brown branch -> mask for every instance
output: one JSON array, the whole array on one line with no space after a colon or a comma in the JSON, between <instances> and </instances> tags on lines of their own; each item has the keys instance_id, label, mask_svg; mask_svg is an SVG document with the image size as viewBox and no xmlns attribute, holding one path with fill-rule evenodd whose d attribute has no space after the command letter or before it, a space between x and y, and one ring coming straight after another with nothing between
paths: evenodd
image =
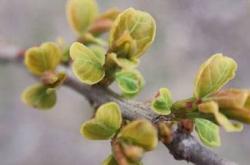
<instances>
[{"instance_id":1,"label":"brown branch","mask_svg":"<svg viewBox=\"0 0 250 165\"><path fill-rule=\"evenodd\" d=\"M82 84L71 75L70 74L64 84L66 86L77 92L85 97L90 103L92 106L96 107L106 102L113 101L119 104L124 118L131 120L140 118L144 118L149 120L154 123L159 117L151 111L150 107L141 102L129 101L122 99L121 97L109 90L99 86L90 86ZM229 161L219 157L218 155L204 147L190 134L186 133L179 129L177 129L174 133L172 142L168 144L165 144L171 154L178 160L185 160L192 163L200 165L235 165L236 163ZM5 44L2 48L0 44L0 62L9 63L17 63L21 64L22 62L19 57L22 51L14 47L9 47ZM171 118L171 116L167 116L163 119ZM10 51L4 51L8 49Z\"/></svg>"}]
</instances>

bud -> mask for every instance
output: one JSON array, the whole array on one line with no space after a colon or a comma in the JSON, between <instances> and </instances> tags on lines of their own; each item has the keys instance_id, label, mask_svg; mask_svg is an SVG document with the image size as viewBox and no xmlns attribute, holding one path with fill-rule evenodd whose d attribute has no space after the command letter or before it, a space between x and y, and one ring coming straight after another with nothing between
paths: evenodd
<instances>
[{"instance_id":1,"label":"bud","mask_svg":"<svg viewBox=\"0 0 250 165\"><path fill-rule=\"evenodd\" d=\"M130 161L135 162L140 161L144 153L144 152L143 148L140 147L135 145L125 144L127 143L122 143L122 148L125 155Z\"/></svg>"}]
</instances>

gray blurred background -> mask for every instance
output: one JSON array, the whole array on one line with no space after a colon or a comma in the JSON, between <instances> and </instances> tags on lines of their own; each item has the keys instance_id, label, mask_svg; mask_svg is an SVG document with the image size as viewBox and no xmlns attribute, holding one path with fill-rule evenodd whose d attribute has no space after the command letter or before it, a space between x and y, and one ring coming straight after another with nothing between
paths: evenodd
<instances>
[{"instance_id":1,"label":"gray blurred background","mask_svg":"<svg viewBox=\"0 0 250 165\"><path fill-rule=\"evenodd\" d=\"M142 59L140 70L144 74L146 81L145 89L137 99L144 100L149 98L161 87L167 87L171 89L175 99L185 98L192 95L193 80L201 62L214 53L221 52L236 59L239 65L237 77L228 85L235 87L250 88L250 77L249 73L250 67L250 0L244 0L137 0L128 0L124 1L112 0L98 0L101 11L114 6L124 9L131 6L147 11L155 17L158 29L155 42L152 47ZM109 142L95 142L84 139L79 132L80 124L91 116L91 108L85 99L69 89L61 88L58 94L58 103L53 110L46 112L37 111L22 104L20 100L20 94L25 87L35 82L25 71L15 66L0 66L0 165L70 165L98 165L110 152ZM25 47L39 44L44 41L53 41L60 36L65 37L66 41L73 41L74 35L68 25L65 16L65 0L0 0L0 40ZM222 156L235 161L243 165L248 165L250 160L250 126L245 126L243 133L233 134L222 132L222 147L213 150ZM166 165L183 165L188 163L181 161L175 161L161 143L155 151L147 153L143 160L145 165Z\"/></svg>"}]
</instances>

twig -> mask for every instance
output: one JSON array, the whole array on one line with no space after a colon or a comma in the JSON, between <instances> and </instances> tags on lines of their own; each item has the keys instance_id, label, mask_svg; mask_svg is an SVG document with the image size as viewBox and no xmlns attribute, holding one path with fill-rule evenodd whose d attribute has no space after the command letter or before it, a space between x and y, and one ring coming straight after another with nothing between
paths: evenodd
<instances>
[{"instance_id":1,"label":"twig","mask_svg":"<svg viewBox=\"0 0 250 165\"><path fill-rule=\"evenodd\" d=\"M119 104L124 118L131 120L140 118L144 118L153 122L157 121L159 117L151 111L150 107L140 102L128 101L121 98L121 97L109 90L99 86L92 86L84 85L77 80L72 76L70 74L64 84L66 86L77 92L85 97L90 103L92 106L96 107L106 102L113 101ZM174 133L172 142L165 145L169 150L172 155L178 160L185 160L193 163L199 165L236 165L236 163L229 161L219 157L218 155L204 147L191 135L186 133L179 129L177 129ZM6 45L2 46L0 44L0 62L15 63L22 63L22 60L19 58L23 51L15 47ZM4 51L8 49L10 51ZM165 119L169 118L167 116Z\"/></svg>"}]
</instances>

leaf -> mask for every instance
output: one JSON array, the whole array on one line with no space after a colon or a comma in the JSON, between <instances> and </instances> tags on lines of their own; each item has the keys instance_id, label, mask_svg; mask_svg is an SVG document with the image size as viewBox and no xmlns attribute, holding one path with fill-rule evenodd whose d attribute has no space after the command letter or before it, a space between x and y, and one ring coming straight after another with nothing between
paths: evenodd
<instances>
[{"instance_id":1,"label":"leaf","mask_svg":"<svg viewBox=\"0 0 250 165\"><path fill-rule=\"evenodd\" d=\"M219 127L215 124L211 122L208 120L200 118L196 118L195 121L195 129L200 139L203 143L204 144L210 147L219 147L221 144L220 136L219 131Z\"/></svg>"},{"instance_id":2,"label":"leaf","mask_svg":"<svg viewBox=\"0 0 250 165\"><path fill-rule=\"evenodd\" d=\"M62 54L59 48L56 44L51 42L48 42L43 44L39 47L33 47L29 49L25 52L25 57L24 62L29 71L36 75L41 75L46 71L54 71L60 62Z\"/></svg>"},{"instance_id":3,"label":"leaf","mask_svg":"<svg viewBox=\"0 0 250 165\"><path fill-rule=\"evenodd\" d=\"M99 107L96 113L95 118L98 121L115 130L119 129L121 125L122 121L122 117L120 109L118 104L114 102L111 102L104 104Z\"/></svg>"},{"instance_id":4,"label":"leaf","mask_svg":"<svg viewBox=\"0 0 250 165\"><path fill-rule=\"evenodd\" d=\"M124 58L118 58L116 54L114 53L110 53L109 56L117 65L123 69L133 69L137 67L139 63L139 60L135 59L131 60Z\"/></svg>"},{"instance_id":5,"label":"leaf","mask_svg":"<svg viewBox=\"0 0 250 165\"><path fill-rule=\"evenodd\" d=\"M106 51L103 47L96 45L90 45L89 48L94 52L101 64L102 65L106 64L105 63L105 57Z\"/></svg>"},{"instance_id":6,"label":"leaf","mask_svg":"<svg viewBox=\"0 0 250 165\"><path fill-rule=\"evenodd\" d=\"M113 155L111 155L107 157L102 163L102 165L118 165L118 164Z\"/></svg>"},{"instance_id":7,"label":"leaf","mask_svg":"<svg viewBox=\"0 0 250 165\"><path fill-rule=\"evenodd\" d=\"M31 86L24 90L21 97L22 97L22 101L28 105L34 108L40 109L43 110L49 109L53 107L54 107L55 104L57 99L56 96L55 90L49 90L51 89L47 87L40 84L36 84L36 85Z\"/></svg>"},{"instance_id":8,"label":"leaf","mask_svg":"<svg viewBox=\"0 0 250 165\"><path fill-rule=\"evenodd\" d=\"M198 108L200 112L207 113L212 113L214 116L219 125L220 125L228 132L238 132L242 131L243 127L243 125L239 123L232 123L228 120L226 116L219 112L219 108L217 103L213 101L209 101L211 102L206 102L198 105Z\"/></svg>"},{"instance_id":9,"label":"leaf","mask_svg":"<svg viewBox=\"0 0 250 165\"><path fill-rule=\"evenodd\" d=\"M245 105L247 101L248 96L249 94L247 90L232 89L228 89L226 90L220 91L216 93L209 98L210 99L218 103L219 107L222 108L243 108Z\"/></svg>"},{"instance_id":10,"label":"leaf","mask_svg":"<svg viewBox=\"0 0 250 165\"><path fill-rule=\"evenodd\" d=\"M138 58L149 48L153 41L155 37L156 29L156 25L154 20L152 16L149 14L145 12L133 9L134 8L129 8L123 12L118 15L113 24L110 32L109 41L110 45L113 49L115 53L117 53L120 58L120 54L116 52L122 49L127 49L126 47L130 47L128 49L136 49L134 50L129 50L126 52L132 52L132 54L129 54L125 55L126 57L133 58L133 59Z\"/></svg>"},{"instance_id":11,"label":"leaf","mask_svg":"<svg viewBox=\"0 0 250 165\"><path fill-rule=\"evenodd\" d=\"M120 127L122 122L122 118L119 106L115 103L114 102L110 102L105 104L104 104L98 108L94 119L88 121L82 124L80 131L82 135L88 139L95 140L104 140L109 139L117 132Z\"/></svg>"},{"instance_id":12,"label":"leaf","mask_svg":"<svg viewBox=\"0 0 250 165\"><path fill-rule=\"evenodd\" d=\"M128 143L131 143L140 146L146 150L149 151L149 150L153 150L157 145L158 141L157 132L155 128L150 122L146 120L141 119L139 120L133 121L128 124L122 129L118 135L118 138Z\"/></svg>"},{"instance_id":13,"label":"leaf","mask_svg":"<svg viewBox=\"0 0 250 165\"><path fill-rule=\"evenodd\" d=\"M234 78L236 70L237 70L237 63L231 58L224 56L221 54L216 54L211 57L204 63L202 64L198 73L196 77L194 95L197 99L200 98L205 97L216 92L220 89L229 81Z\"/></svg>"},{"instance_id":14,"label":"leaf","mask_svg":"<svg viewBox=\"0 0 250 165\"><path fill-rule=\"evenodd\" d=\"M93 119L92 120L85 122L81 127L81 134L86 138L92 140L105 140L109 139L113 136L114 132L114 130L113 129L108 127L102 123Z\"/></svg>"},{"instance_id":15,"label":"leaf","mask_svg":"<svg viewBox=\"0 0 250 165\"><path fill-rule=\"evenodd\" d=\"M88 30L89 26L93 23L96 18L98 14L98 8L97 4L95 0L69 0L66 7L68 21L70 25L77 33L82 34Z\"/></svg>"},{"instance_id":16,"label":"leaf","mask_svg":"<svg viewBox=\"0 0 250 165\"><path fill-rule=\"evenodd\" d=\"M105 75L105 71L103 67L103 58L95 54L92 50L80 43L76 42L74 43L73 43L70 49L70 55L73 60L72 68L75 75L81 82L91 85L95 84L102 80Z\"/></svg>"},{"instance_id":17,"label":"leaf","mask_svg":"<svg viewBox=\"0 0 250 165\"><path fill-rule=\"evenodd\" d=\"M156 97L152 100L151 105L151 109L156 113L160 115L167 115L171 113L171 107L173 103L172 98L170 91L166 88L161 88L158 93Z\"/></svg>"},{"instance_id":18,"label":"leaf","mask_svg":"<svg viewBox=\"0 0 250 165\"><path fill-rule=\"evenodd\" d=\"M135 70L121 70L123 71L116 72L115 76L115 80L118 84L119 87L124 95L134 96L135 95L143 88L144 84L144 79L139 71Z\"/></svg>"}]
</instances>

